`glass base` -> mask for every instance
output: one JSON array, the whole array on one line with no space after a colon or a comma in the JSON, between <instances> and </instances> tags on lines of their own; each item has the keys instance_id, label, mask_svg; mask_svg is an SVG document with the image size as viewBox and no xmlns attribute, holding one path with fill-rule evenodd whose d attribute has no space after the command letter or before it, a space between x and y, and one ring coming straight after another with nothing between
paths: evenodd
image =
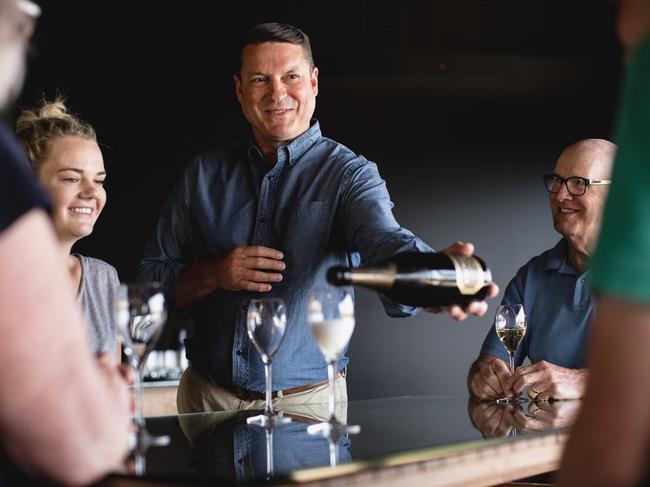
<instances>
[{"instance_id":1,"label":"glass base","mask_svg":"<svg viewBox=\"0 0 650 487\"><path fill-rule=\"evenodd\" d=\"M529 401L530 400L525 397L521 396L515 397L511 397L503 396L505 397L500 397L496 399L495 400L496 403L505 405L510 404L521 404L529 402Z\"/></svg>"},{"instance_id":2,"label":"glass base","mask_svg":"<svg viewBox=\"0 0 650 487\"><path fill-rule=\"evenodd\" d=\"M356 434L360 433L361 427L358 425L348 425L340 422L337 418L333 416L327 421L311 425L307 428L307 432L312 435L321 436L332 439L335 443L341 438L351 434Z\"/></svg>"},{"instance_id":3,"label":"glass base","mask_svg":"<svg viewBox=\"0 0 650 487\"><path fill-rule=\"evenodd\" d=\"M136 450L144 452L150 447L160 447L169 445L171 438L167 435L161 435L157 436L153 435L143 426L138 426L136 431L132 432L130 438L130 445L132 450Z\"/></svg>"},{"instance_id":4,"label":"glass base","mask_svg":"<svg viewBox=\"0 0 650 487\"><path fill-rule=\"evenodd\" d=\"M171 440L170 436L166 435L153 435L146 430L143 430L141 434L142 436L141 441L150 447L160 447L169 445Z\"/></svg>"},{"instance_id":5,"label":"glass base","mask_svg":"<svg viewBox=\"0 0 650 487\"><path fill-rule=\"evenodd\" d=\"M246 419L247 424L254 425L266 428L272 428L284 424L289 423L293 420L280 414L269 414L266 413L255 416L249 417Z\"/></svg>"},{"instance_id":6,"label":"glass base","mask_svg":"<svg viewBox=\"0 0 650 487\"><path fill-rule=\"evenodd\" d=\"M170 436L166 435L161 435L155 436L148 432L144 426L138 426L136 431L132 432L129 438L131 450L127 463L127 471L140 477L146 473L146 454L150 447L160 447L169 445L171 440Z\"/></svg>"}]
</instances>

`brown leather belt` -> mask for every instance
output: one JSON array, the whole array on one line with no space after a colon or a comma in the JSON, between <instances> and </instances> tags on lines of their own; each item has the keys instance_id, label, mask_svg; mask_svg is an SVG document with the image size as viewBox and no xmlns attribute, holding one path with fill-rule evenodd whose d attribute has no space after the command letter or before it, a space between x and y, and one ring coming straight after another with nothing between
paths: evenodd
<instances>
[{"instance_id":1,"label":"brown leather belt","mask_svg":"<svg viewBox=\"0 0 650 487\"><path fill-rule=\"evenodd\" d=\"M328 380L318 382L279 391L272 391L272 399L275 399L279 397L284 397L308 391L324 385L328 385ZM265 400L265 392L251 391L243 389L233 389L232 392L239 398L243 400ZM334 377L337 379L344 376L340 372Z\"/></svg>"}]
</instances>

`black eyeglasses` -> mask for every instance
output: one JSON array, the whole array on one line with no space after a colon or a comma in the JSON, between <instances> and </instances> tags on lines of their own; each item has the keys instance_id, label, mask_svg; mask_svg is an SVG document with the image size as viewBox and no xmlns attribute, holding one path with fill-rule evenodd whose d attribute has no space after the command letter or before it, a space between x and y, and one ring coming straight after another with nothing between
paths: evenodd
<instances>
[{"instance_id":1,"label":"black eyeglasses","mask_svg":"<svg viewBox=\"0 0 650 487\"><path fill-rule=\"evenodd\" d=\"M569 193L574 196L579 196L584 195L589 185L610 185L612 180L595 180L576 176L567 178L566 179L555 174L548 174L543 176L546 189L551 193L555 193L558 192L563 184L565 185Z\"/></svg>"}]
</instances>

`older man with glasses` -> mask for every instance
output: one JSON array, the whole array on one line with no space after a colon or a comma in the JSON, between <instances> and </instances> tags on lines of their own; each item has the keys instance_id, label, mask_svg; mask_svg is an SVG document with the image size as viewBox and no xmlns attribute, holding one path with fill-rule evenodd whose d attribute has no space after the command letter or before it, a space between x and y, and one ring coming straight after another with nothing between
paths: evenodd
<instances>
[{"instance_id":1,"label":"older man with glasses","mask_svg":"<svg viewBox=\"0 0 650 487\"><path fill-rule=\"evenodd\" d=\"M527 332L515 354L515 364L519 367L528 356L532 365L520 367L511 375L507 368L508 357L492 326L488 332L478 358L471 366L468 377L468 387L471 394L480 399L490 399L505 396L518 396L526 390L529 398L540 400L580 398L584 393L588 371L585 367L584 354L593 306L587 283L589 261L595 247L608 188L616 147L612 142L600 139L587 139L576 142L564 150L557 161L554 173L543 177L548 192L553 225L562 238L554 247L533 258L519 270L506 289L502 304L523 304L528 319Z\"/></svg>"}]
</instances>

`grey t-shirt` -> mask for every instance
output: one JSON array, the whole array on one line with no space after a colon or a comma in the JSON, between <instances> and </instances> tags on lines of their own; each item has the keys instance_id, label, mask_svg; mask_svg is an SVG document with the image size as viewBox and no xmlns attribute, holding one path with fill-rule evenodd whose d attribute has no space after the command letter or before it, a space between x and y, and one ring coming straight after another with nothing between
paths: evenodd
<instances>
[{"instance_id":1,"label":"grey t-shirt","mask_svg":"<svg viewBox=\"0 0 650 487\"><path fill-rule=\"evenodd\" d=\"M88 328L91 350L95 353L113 353L115 349L115 329L113 319L113 300L120 283L116 269L107 263L99 259L88 257L78 254L73 254L80 260L82 270L81 283L77 301L80 305Z\"/></svg>"}]
</instances>

